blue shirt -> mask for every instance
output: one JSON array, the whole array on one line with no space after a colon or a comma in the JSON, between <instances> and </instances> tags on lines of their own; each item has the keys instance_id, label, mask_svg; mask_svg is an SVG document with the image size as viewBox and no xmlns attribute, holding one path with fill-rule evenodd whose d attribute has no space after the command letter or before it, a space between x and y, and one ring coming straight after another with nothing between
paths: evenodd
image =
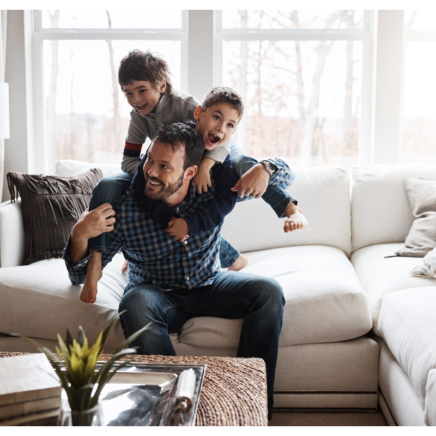
<instances>
[{"instance_id":1,"label":"blue shirt","mask_svg":"<svg viewBox=\"0 0 436 436\"><path fill-rule=\"evenodd\" d=\"M160 200L151 200L143 194L145 182L142 169L135 174L136 184L133 183L116 209L116 222L110 236L110 241L106 251L102 253L102 264L103 268L108 264L116 253L121 250L129 264L128 282L125 292L138 284L151 284L163 291L169 291L177 289L190 289L211 284L220 267L219 251L221 225L196 233L183 243L177 242L166 230L168 221L175 215L185 218L201 208L207 210L206 204L214 200L214 188L201 195L196 194L193 182L190 183L188 194L177 207L170 207ZM89 256L76 264L72 263L68 253L69 240L63 254L71 282L75 285L84 283ZM227 183L233 187L237 181L237 176L231 165L219 165L217 170L222 172L221 176L228 179ZM233 193L233 207L236 202L237 194Z\"/></svg>"}]
</instances>

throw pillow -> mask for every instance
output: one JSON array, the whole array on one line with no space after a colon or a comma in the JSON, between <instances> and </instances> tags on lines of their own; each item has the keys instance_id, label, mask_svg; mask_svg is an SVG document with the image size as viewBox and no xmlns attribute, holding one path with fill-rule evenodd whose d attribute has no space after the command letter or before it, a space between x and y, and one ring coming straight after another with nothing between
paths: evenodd
<instances>
[{"instance_id":1,"label":"throw pillow","mask_svg":"<svg viewBox=\"0 0 436 436\"><path fill-rule=\"evenodd\" d=\"M102 177L101 169L92 169L84 173L69 177L33 175L11 172L7 174L7 180L12 203L21 196L21 207L25 237L25 249L23 265L27 265L40 260L60 257L75 223L88 206L93 188Z\"/></svg>"},{"instance_id":2,"label":"throw pillow","mask_svg":"<svg viewBox=\"0 0 436 436\"><path fill-rule=\"evenodd\" d=\"M395 253L399 256L423 257L436 246L436 180L426 180L415 178L407 178L405 181L405 187L412 213L415 219L410 230L405 242L405 246Z\"/></svg>"}]
</instances>

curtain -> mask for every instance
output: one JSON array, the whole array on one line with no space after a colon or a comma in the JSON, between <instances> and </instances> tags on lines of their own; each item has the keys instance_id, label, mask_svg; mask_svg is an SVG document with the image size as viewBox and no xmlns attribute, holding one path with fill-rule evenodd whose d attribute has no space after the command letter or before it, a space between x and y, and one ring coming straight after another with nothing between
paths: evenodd
<instances>
[{"instance_id":1,"label":"curtain","mask_svg":"<svg viewBox=\"0 0 436 436\"><path fill-rule=\"evenodd\" d=\"M6 50L6 42L7 20L7 10L0 10L0 83L3 83L5 79ZM5 154L4 139L0 137L0 202L2 201L2 197L4 178L4 164Z\"/></svg>"}]
</instances>

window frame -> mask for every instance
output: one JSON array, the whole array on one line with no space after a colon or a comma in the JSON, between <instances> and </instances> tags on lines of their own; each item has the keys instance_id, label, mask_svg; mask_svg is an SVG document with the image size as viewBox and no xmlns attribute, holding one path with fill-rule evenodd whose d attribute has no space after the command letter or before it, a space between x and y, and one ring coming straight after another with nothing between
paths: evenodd
<instances>
[{"instance_id":1,"label":"window frame","mask_svg":"<svg viewBox=\"0 0 436 436\"><path fill-rule=\"evenodd\" d=\"M362 41L362 78L361 101L361 115L359 131L358 160L358 165L366 165L371 164L373 144L373 124L372 117L373 95L374 36L374 11L364 10L362 27L358 29L254 29L250 28L244 29L223 29L222 24L222 11L215 11L215 26L216 32L215 36L214 59L215 68L214 81L214 86L222 84L223 72L223 41L258 41L262 40L283 41Z\"/></svg>"},{"instance_id":2,"label":"window frame","mask_svg":"<svg viewBox=\"0 0 436 436\"><path fill-rule=\"evenodd\" d=\"M401 103L401 109L400 136L398 147L398 162L404 162L403 157L404 135L404 103L405 85L406 63L406 50L408 42L436 42L436 29L406 29L404 26L404 19L403 22L403 30L402 35L403 39L402 56L402 64L401 68L402 80Z\"/></svg>"},{"instance_id":3,"label":"window frame","mask_svg":"<svg viewBox=\"0 0 436 436\"><path fill-rule=\"evenodd\" d=\"M148 40L163 40L180 41L181 47L181 83L182 89L187 89L188 83L188 64L182 60L188 58L188 10L182 10L182 28L150 29L127 29L123 28L111 29L85 29L67 28L51 29L42 27L42 10L34 10L32 14L32 78L34 142L34 167L36 172L43 173L50 173L54 168L55 162L49 152L46 131L46 116L43 68L43 41L48 40Z\"/></svg>"}]
</instances>

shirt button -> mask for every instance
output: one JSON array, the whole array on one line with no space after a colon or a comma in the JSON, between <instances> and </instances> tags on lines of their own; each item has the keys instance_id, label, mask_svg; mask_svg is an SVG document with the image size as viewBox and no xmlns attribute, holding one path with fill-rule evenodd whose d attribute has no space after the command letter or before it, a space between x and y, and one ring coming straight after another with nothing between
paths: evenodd
<instances>
[{"instance_id":1,"label":"shirt button","mask_svg":"<svg viewBox=\"0 0 436 436\"><path fill-rule=\"evenodd\" d=\"M176 210L178 213L180 209L179 208L178 206L176 209Z\"/></svg>"},{"instance_id":2,"label":"shirt button","mask_svg":"<svg viewBox=\"0 0 436 436\"><path fill-rule=\"evenodd\" d=\"M187 276L185 277L186 281L189 281L191 279L189 278L191 277Z\"/></svg>"},{"instance_id":3,"label":"shirt button","mask_svg":"<svg viewBox=\"0 0 436 436\"><path fill-rule=\"evenodd\" d=\"M188 242L186 239L184 242L185 245L189 243Z\"/></svg>"}]
</instances>

